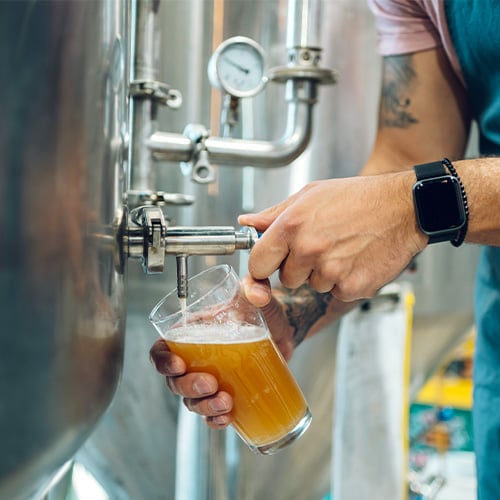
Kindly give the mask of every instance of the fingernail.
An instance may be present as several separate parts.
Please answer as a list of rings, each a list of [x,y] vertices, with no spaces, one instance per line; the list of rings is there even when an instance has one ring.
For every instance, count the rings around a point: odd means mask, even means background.
[[[180,364],[176,361],[178,360],[172,360],[168,362],[167,361],[163,362],[162,366],[163,370],[163,373],[167,374],[171,376],[176,376],[184,374]]]
[[[227,416],[223,415],[219,415],[219,416],[212,417],[212,422],[216,424],[216,425],[223,426],[227,425],[229,423],[229,419]]]
[[[193,383],[193,387],[196,392],[200,395],[205,395],[210,394],[213,392],[207,380],[203,377],[198,377]]]
[[[211,411],[219,413],[220,412],[224,412],[228,410],[227,406],[224,401],[220,401],[222,400],[216,398],[212,400],[208,403],[209,409],[210,407]]]

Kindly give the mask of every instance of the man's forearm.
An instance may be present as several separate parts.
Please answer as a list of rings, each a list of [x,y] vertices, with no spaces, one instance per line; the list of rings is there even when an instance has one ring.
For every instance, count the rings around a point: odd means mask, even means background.
[[[500,157],[485,157],[483,158],[471,159],[452,162],[463,183],[468,200],[469,212],[469,226],[465,241],[469,243],[473,243],[500,246]]]
[[[468,229],[465,242],[496,246],[500,246],[500,157],[483,157],[463,160],[454,160],[450,158],[463,184],[468,199],[469,215]],[[407,192],[400,195],[412,198],[411,186],[416,180],[412,164],[408,164],[404,169],[408,178],[403,184]],[[432,161],[438,161],[443,158],[435,157]]]

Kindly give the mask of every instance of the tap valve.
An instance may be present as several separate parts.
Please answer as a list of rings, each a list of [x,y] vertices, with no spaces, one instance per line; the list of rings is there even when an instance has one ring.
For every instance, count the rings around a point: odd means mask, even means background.
[[[128,226],[125,232],[125,247],[128,251],[128,257],[141,259],[145,274],[154,274],[164,272],[164,259],[166,254],[176,255],[177,264],[177,284],[179,297],[186,297],[188,273],[187,258],[192,255],[226,255],[233,254],[236,250],[251,249],[259,236],[255,229],[250,227],[245,227],[238,231],[232,226],[201,226],[197,227],[181,226],[168,227],[165,217],[161,208],[156,206],[148,205],[135,208],[130,212]]]
[[[128,256],[141,259],[143,268],[146,274],[155,274],[163,272],[164,268],[165,244],[166,223],[164,215],[160,207],[152,206],[142,206],[134,209],[130,212],[128,227],[126,233],[126,244],[125,248],[128,248]]]
[[[233,254],[236,250],[251,249],[257,240],[258,235],[255,229],[250,227],[245,227],[240,231],[236,231],[232,226],[208,226],[204,227],[172,227],[167,229],[165,249],[165,253],[176,255],[177,269],[177,284],[178,296],[181,298],[187,297],[188,289],[188,257],[192,255],[224,255]]]

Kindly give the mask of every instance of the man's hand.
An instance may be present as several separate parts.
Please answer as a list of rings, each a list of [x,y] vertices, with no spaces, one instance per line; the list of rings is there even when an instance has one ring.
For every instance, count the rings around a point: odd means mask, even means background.
[[[159,373],[165,376],[167,386],[173,393],[181,396],[186,407],[190,410],[204,416],[208,427],[220,429],[227,427],[232,421],[231,412],[233,401],[229,393],[219,390],[217,380],[213,375],[206,373],[188,373],[186,365],[182,358],[171,352],[164,340],[160,339],[154,343],[150,351],[150,359]],[[256,281],[247,275],[243,280],[246,295],[249,301],[261,309],[276,344],[286,360],[290,360],[294,348],[293,329],[286,318],[282,304],[272,295],[268,280]]]
[[[208,427],[220,429],[227,427],[233,421],[230,414],[233,404],[232,398],[228,393],[218,390],[218,384],[216,379],[213,375],[206,373],[187,373],[185,363],[182,358],[171,352],[163,339],[159,339],[153,345],[150,351],[150,358],[159,373],[165,376],[167,387],[175,394],[182,396],[185,407],[205,417]]]
[[[280,279],[284,286],[293,289],[305,283],[318,292],[332,292],[337,299],[347,302],[362,298],[372,297],[382,286],[396,278],[407,266],[413,257],[427,245],[427,237],[417,228],[412,199],[413,172],[399,173],[328,180],[312,182],[286,200],[257,214],[241,215],[238,220],[240,224],[254,227],[263,234],[250,253],[249,270],[255,280],[263,280],[279,269]]]

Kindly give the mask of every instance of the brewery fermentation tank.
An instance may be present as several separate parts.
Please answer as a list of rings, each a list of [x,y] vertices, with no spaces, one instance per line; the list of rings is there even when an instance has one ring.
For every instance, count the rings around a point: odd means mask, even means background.
[[[0,498],[23,499],[42,494],[55,472],[67,462],[84,442],[111,401],[119,380],[123,361],[125,313],[124,302],[124,273],[115,244],[117,232],[124,218],[122,198],[125,188],[124,142],[126,130],[127,7],[121,0],[91,2],[77,1],[0,2],[0,232],[2,240],[0,247]]]

